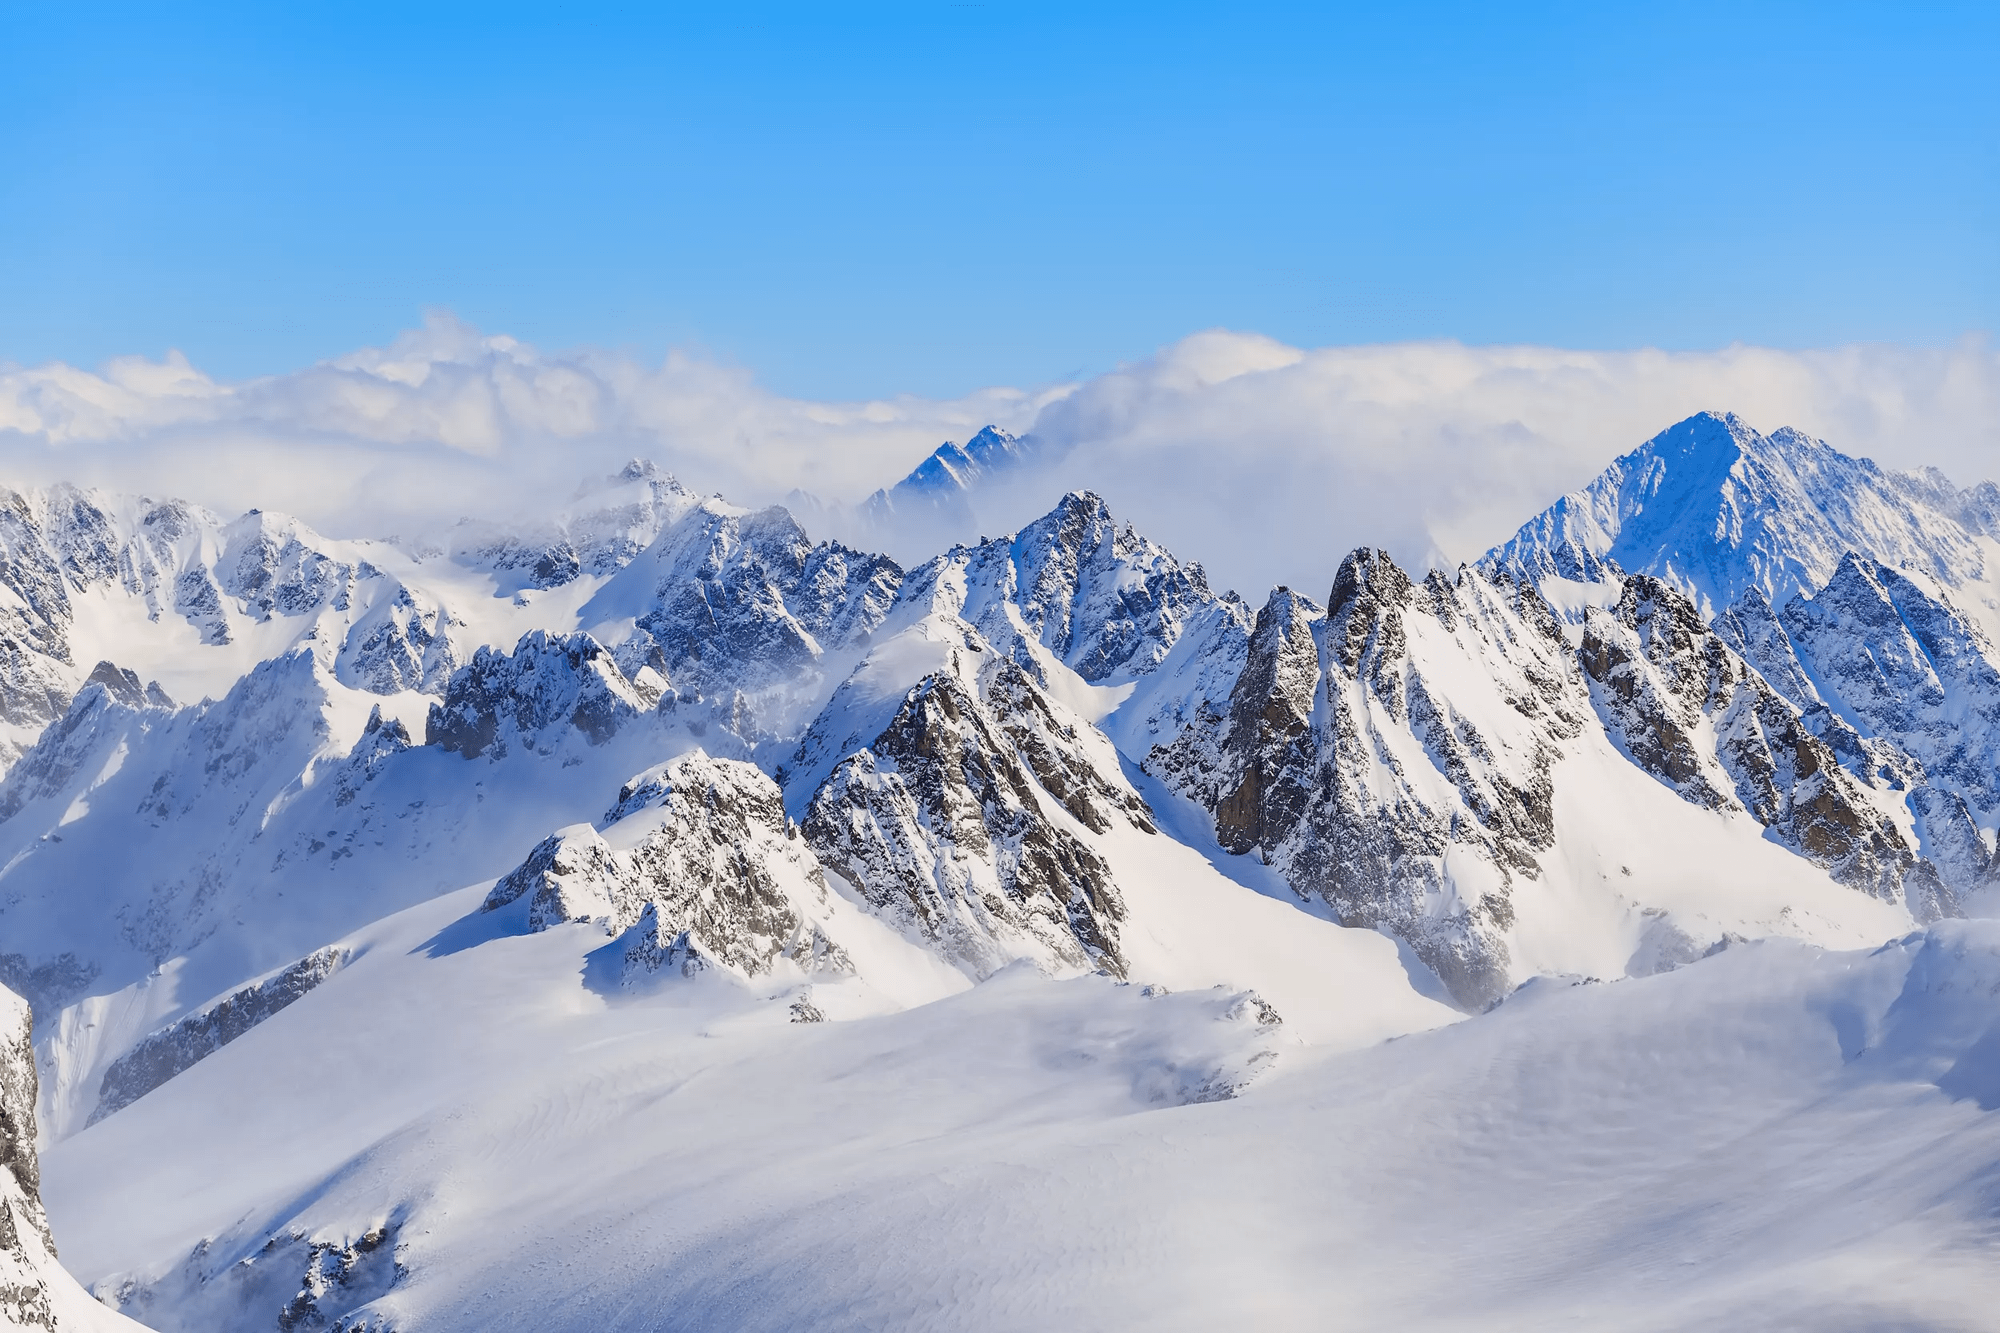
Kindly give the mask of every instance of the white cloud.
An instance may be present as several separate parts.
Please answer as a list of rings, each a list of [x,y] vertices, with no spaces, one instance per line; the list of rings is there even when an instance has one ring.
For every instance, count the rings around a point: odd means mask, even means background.
[[[1322,597],[1341,556],[1360,543],[1384,546],[1405,563],[1451,565],[1475,557],[1562,493],[1585,483],[1610,461],[1680,419],[1706,408],[1733,410],[1764,431],[1790,424],[1890,467],[1939,466],[1964,485],[2000,471],[2000,356],[1982,339],[1937,349],[1860,346],[1802,353],[1740,346],[1707,353],[1593,352],[1433,343],[1334,348],[1300,352],[1251,335],[1207,332],[1088,383],[1042,410],[1033,430],[1066,453],[1054,470],[1061,483],[1098,489],[1157,538],[1208,563],[1216,579],[1254,597],[1281,581]],[[1053,482],[1041,477],[1026,493],[994,497],[1010,512],[980,515],[997,531],[1045,503]]]
[[[485,336],[447,314],[435,313],[384,348],[369,348],[288,374],[232,384],[214,381],[173,353],[160,362],[125,357],[90,373],[64,364],[0,368],[0,468],[12,484],[67,480],[131,491],[182,496],[231,512],[254,506],[290,511],[331,532],[355,535],[407,530],[470,514],[502,516],[547,509],[586,477],[607,473],[635,455],[651,457],[695,487],[753,503],[776,500],[795,487],[830,496],[861,495],[905,471],[947,438],[963,438],[989,421],[1024,427],[1050,395],[996,388],[947,403],[911,397],[845,404],[791,400],[762,389],[746,370],[675,352],[655,366],[597,351],[548,354],[504,336]]]
[[[1299,350],[1255,335],[1207,331],[1077,386],[988,390],[960,399],[826,403],[783,398],[760,387],[748,371],[676,352],[657,365],[596,351],[550,354],[438,314],[394,341],[285,375],[238,383],[215,382],[180,358],[117,360],[92,373],[63,365],[0,369],[0,468],[13,484],[66,480],[192,498],[222,510],[285,508],[336,534],[400,532],[460,516],[535,513],[635,454],[652,457],[694,486],[752,504],[776,500],[795,487],[847,502],[893,481],[944,439],[962,439],[988,421],[1039,435],[1057,462],[982,496],[973,521],[997,533],[1045,510],[1064,486],[1095,487],[1149,532],[1253,597],[1280,581],[1320,596],[1346,549],[1381,544],[1412,565],[1472,558],[1552,499],[1667,425],[1703,408],[1729,408],[1765,430],[1791,424],[1891,467],[1939,466],[1963,484],[1993,474],[2000,454],[2000,355],[1980,339],[1931,350],[1868,345],[1802,353],[1740,346],[1709,353],[1596,352],[1433,343]]]

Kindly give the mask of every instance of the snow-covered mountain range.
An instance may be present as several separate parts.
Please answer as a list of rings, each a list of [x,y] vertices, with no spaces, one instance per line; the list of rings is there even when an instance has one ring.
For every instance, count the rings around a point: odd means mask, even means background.
[[[1842,1254],[1854,1296],[1891,1321],[1948,1323],[1997,1294],[1970,1256],[1995,1239],[1974,1180],[2000,1166],[1993,992],[2000,897],[2000,490],[1883,470],[1802,436],[1703,413],[1660,434],[1471,566],[1407,571],[1376,549],[1329,550],[1325,597],[1281,586],[1253,607],[1080,493],[1020,530],[912,565],[810,536],[793,513],[700,498],[641,462],[589,486],[539,524],[463,523],[440,541],[326,539],[290,518],[61,488],[4,495],[0,645],[0,980],[33,1005],[34,1068],[2,1080],[15,1141],[44,1146],[44,1193],[65,1260],[99,1300],[162,1330],[1196,1325],[1260,1310],[1270,1327],[1324,1327],[1325,1268],[1282,1237],[1338,1212],[1354,1326],[1458,1326],[1480,1307],[1472,1286],[1519,1257],[1489,1237],[1450,1279],[1397,1284],[1429,1198],[1520,1199],[1486,1150],[1522,1163],[1521,1246],[1595,1247],[1572,1218],[1588,1173],[1554,1143],[1617,1120],[1627,1185],[1737,1155],[1845,1152],[1870,1116],[1931,1176],[1776,1236],[1754,1281],[1716,1256],[1727,1224],[1674,1222],[1705,1277],[1665,1304],[1620,1303],[1589,1262],[1502,1301],[1498,1323],[1538,1326],[1567,1309],[1605,1326],[1749,1325],[1796,1302]],[[872,501],[884,512],[940,502],[1019,462],[1024,443],[989,428]],[[1633,1237],[1694,1209],[1748,1219],[1761,1191],[1720,1185],[1624,1207]],[[1117,1200],[1156,1209],[1177,1170],[1227,1204],[1207,1221],[1118,1219]],[[1861,1217],[1900,1227],[1895,1250],[1869,1247]],[[1715,1122],[1704,1127],[1683,1079],[1708,1082]],[[1919,1290],[1895,1266],[1922,1260],[1944,1276]],[[1556,1097],[1520,1081],[1554,1061]]]

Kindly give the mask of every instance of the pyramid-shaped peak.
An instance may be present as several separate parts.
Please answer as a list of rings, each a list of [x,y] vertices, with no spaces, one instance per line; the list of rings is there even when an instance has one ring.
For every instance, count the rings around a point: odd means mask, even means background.
[[[1064,515],[1079,514],[1110,519],[1109,507],[1103,499],[1092,490],[1068,491],[1057,504],[1054,513]]]
[[[1669,446],[1681,453],[1731,458],[1760,439],[1759,433],[1741,418],[1732,412],[1705,410],[1682,420],[1653,438],[1645,447],[1657,453]]]
[[[1883,595],[1877,562],[1849,549],[1842,557],[1835,571],[1816,596],[1826,596],[1829,592],[1850,594],[1865,588],[1878,598]]]
[[[1019,443],[1019,437],[992,424],[988,424],[972,436],[963,446],[966,453],[976,458],[992,452],[1011,452]]]

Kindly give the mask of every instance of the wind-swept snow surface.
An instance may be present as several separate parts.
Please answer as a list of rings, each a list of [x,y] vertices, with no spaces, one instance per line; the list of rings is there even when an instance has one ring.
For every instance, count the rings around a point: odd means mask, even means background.
[[[1739,946],[1669,974],[1607,987],[1538,982],[1490,1014],[1384,1045],[1353,1044],[1423,1017],[1420,1004],[1361,1016],[1325,1045],[1301,1044],[1269,1008],[1224,987],[1162,994],[1090,977],[1052,984],[1017,968],[954,998],[867,1022],[786,1023],[787,1007],[696,984],[634,1003],[605,1005],[572,984],[586,932],[448,943],[459,894],[355,942],[365,959],[260,1031],[52,1154],[52,1207],[76,1265],[129,1310],[166,1329],[267,1329],[289,1308],[343,1327],[564,1330],[1141,1327],[1384,1328],[1980,1327],[1991,1310],[2000,1077],[1992,1060],[2000,938],[1985,922],[1942,926],[1876,950],[1832,954],[1789,942]]]

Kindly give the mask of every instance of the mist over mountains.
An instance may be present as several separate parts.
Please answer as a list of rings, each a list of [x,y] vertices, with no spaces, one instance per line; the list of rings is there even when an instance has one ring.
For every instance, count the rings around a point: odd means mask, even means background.
[[[1065,490],[1091,490],[1173,549],[1198,552],[1219,585],[1249,596],[1276,583],[1321,583],[1331,547],[1372,542],[1408,565],[1472,561],[1555,495],[1586,483],[1612,454],[1697,411],[1726,407],[1760,423],[1784,422],[1890,467],[1977,478],[2000,443],[2000,354],[1976,338],[1932,349],[1863,345],[1818,352],[1734,346],[1717,352],[1600,352],[1432,343],[1299,349],[1257,335],[1219,330],[1193,335],[1134,362],[1056,385],[982,388],[958,398],[823,402],[785,396],[736,366],[688,352],[653,361],[615,350],[551,351],[478,330],[442,311],[388,343],[252,382],[217,381],[179,357],[118,359],[98,368],[0,366],[0,452],[13,485],[71,483],[181,498],[226,514],[264,507],[345,537],[436,537],[467,514],[531,525],[583,478],[613,474],[631,457],[650,458],[692,490],[753,506],[785,502],[819,535],[870,545],[914,566],[948,544],[1025,527]],[[850,524],[872,491],[890,487],[948,440],[964,444],[988,423],[1036,443],[1040,466],[982,490],[949,527]],[[1253,537],[1229,516],[1253,510],[1267,516]]]
[[[1990,1307],[2000,939],[2000,489],[1888,466],[1723,412],[1688,416],[1448,564],[1413,557],[1547,473],[1495,487],[1418,446],[1341,500],[1300,482],[1342,453],[1265,452],[1289,409],[1176,467],[1209,417],[1361,371],[1220,334],[1041,402],[1023,431],[983,420],[872,492],[747,508],[636,459],[566,483],[531,520],[472,518],[406,536],[60,482],[0,496],[0,981],[32,1006],[31,1062],[4,1077],[12,1194],[97,1301],[157,1329],[370,1329],[1203,1325],[1250,1312],[1274,1327],[1534,1325],[1581,1312],[1602,1327],[1976,1321]],[[13,1239],[0,1260],[45,1329],[97,1318],[42,1244]],[[1424,470],[1446,501],[1384,513],[1381,544],[1336,544],[1396,468]],[[976,529],[1069,469],[1118,466],[1141,520],[1109,488],[1053,492],[998,536]],[[1240,570],[1308,564],[1312,584],[1225,585],[1187,532],[1201,513]],[[451,355],[501,358],[544,411],[556,370],[486,339]],[[522,445],[473,413],[457,468],[507,464]],[[1537,355],[1428,350],[1518,388]],[[416,378],[386,361],[321,369],[326,386]],[[364,394],[348,403],[396,454],[397,413]],[[181,430],[228,415],[197,382]],[[1525,426],[1499,472],[1552,438]]]

